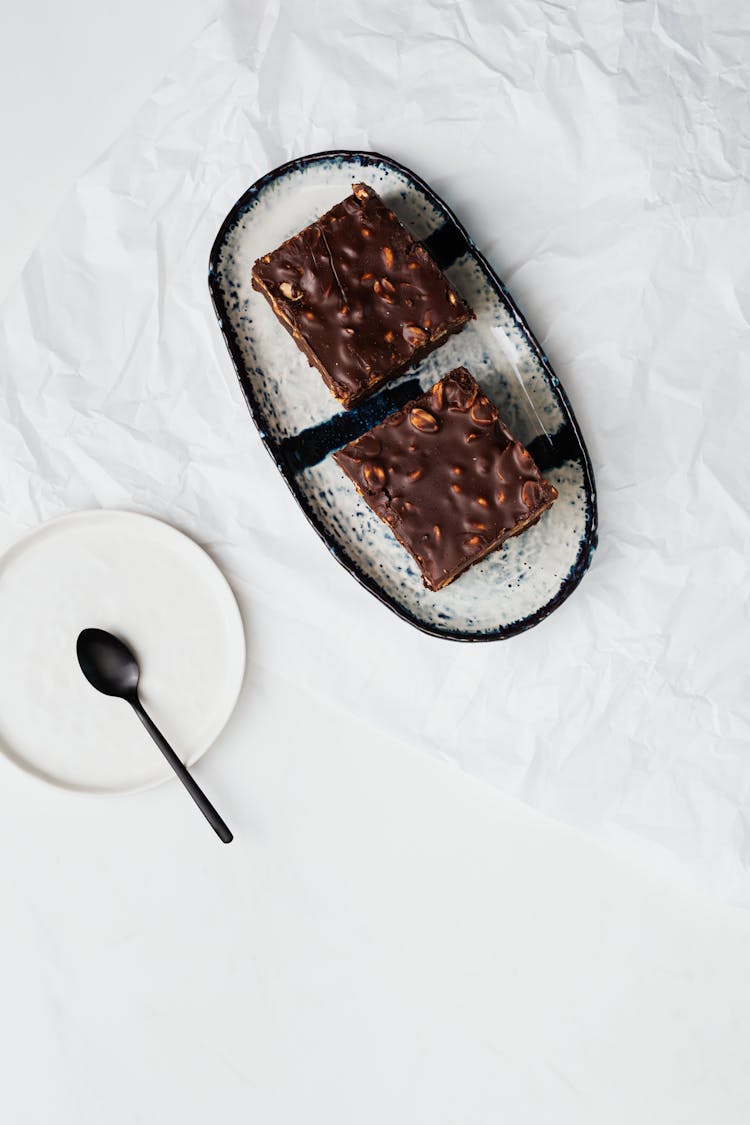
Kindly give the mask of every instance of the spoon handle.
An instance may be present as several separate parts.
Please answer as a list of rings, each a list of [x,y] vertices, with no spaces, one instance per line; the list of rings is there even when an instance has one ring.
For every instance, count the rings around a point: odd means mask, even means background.
[[[143,707],[137,696],[129,702],[156,744],[196,804],[222,841],[227,844],[233,840],[233,834],[167,741]]]

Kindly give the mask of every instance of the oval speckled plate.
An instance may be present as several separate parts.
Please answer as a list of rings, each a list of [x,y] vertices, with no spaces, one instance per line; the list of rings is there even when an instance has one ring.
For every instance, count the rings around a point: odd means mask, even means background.
[[[334,150],[297,159],[263,176],[238,200],[220,228],[210,256],[209,285],[216,313],[253,419],[268,450],[314,528],[341,564],[383,603],[418,628],[437,636],[466,641],[506,639],[542,621],[572,593],[587,569],[596,543],[596,496],[591,464],[568,398],[511,296],[449,208],[420,178],[398,163],[376,153]],[[263,296],[251,288],[251,264],[348,195],[354,182],[368,182],[428,249],[475,311],[477,318],[414,369],[353,410],[343,411],[274,315]],[[458,364],[468,367],[514,433],[530,450],[544,474],[559,490],[559,499],[539,523],[436,593],[426,590],[410,556],[360,498],[329,454],[417,395]]]

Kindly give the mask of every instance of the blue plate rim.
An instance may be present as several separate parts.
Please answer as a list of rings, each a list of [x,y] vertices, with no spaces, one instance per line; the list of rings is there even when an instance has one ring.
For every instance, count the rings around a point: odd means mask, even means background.
[[[374,151],[335,149],[310,154],[287,161],[266,173],[253,183],[233,205],[218,230],[209,255],[208,286],[215,313],[253,422],[263,443],[308,521],[336,560],[367,590],[399,617],[422,632],[437,638],[466,642],[486,642],[510,639],[538,625],[565,602],[580,583],[590,564],[598,542],[598,520],[597,497],[592,465],[582,434],[567,394],[525,318],[507,288],[448,204],[417,174],[396,160]],[[281,453],[278,442],[267,433],[262,421],[262,414],[237,340],[230,326],[228,312],[218,278],[219,258],[228,234],[264,188],[287,173],[320,163],[337,159],[359,162],[364,165],[381,165],[400,173],[418,187],[465,242],[484,273],[488,282],[520,327],[539,361],[550,391],[557,400],[578,446],[583,470],[586,514],[585,525],[576,560],[554,596],[532,614],[488,632],[474,633],[466,630],[442,629],[420,620],[388,594],[337,546],[333,545],[298,485],[293,470]]]

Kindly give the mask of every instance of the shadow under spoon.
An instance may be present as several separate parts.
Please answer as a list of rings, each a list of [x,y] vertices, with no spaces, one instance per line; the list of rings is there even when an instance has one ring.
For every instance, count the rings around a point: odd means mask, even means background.
[[[76,648],[78,660],[84,675],[91,685],[105,695],[122,699],[129,703],[196,804],[222,841],[227,844],[233,840],[233,834],[144,709],[138,694],[140,670],[136,656],[124,642],[104,629],[88,628],[79,633]]]

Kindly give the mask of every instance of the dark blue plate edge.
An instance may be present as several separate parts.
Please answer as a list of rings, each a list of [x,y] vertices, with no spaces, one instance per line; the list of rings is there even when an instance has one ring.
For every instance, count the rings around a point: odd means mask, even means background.
[[[256,180],[234,204],[221,225],[212,246],[209,258],[208,284],[214,310],[253,421],[262,441],[307,519],[333,556],[359,583],[399,617],[428,635],[463,642],[483,642],[509,639],[541,623],[568,598],[580,583],[589,566],[598,541],[597,497],[591,461],[568,397],[543,350],[510,293],[452,210],[422,178],[400,163],[379,153],[344,149],[323,151],[287,161]],[[481,267],[489,283],[522,329],[539,360],[552,393],[557,399],[580,449],[586,500],[586,523],[576,560],[554,597],[531,615],[494,631],[481,633],[442,629],[424,623],[396,602],[375,581],[364,574],[348,555],[330,542],[296,481],[290,466],[280,452],[278,443],[264,430],[260,409],[237,342],[229,324],[228,313],[217,277],[219,257],[228,233],[263,188],[286,173],[320,162],[339,158],[358,161],[366,165],[382,165],[392,168],[413,182],[456,229]]]

